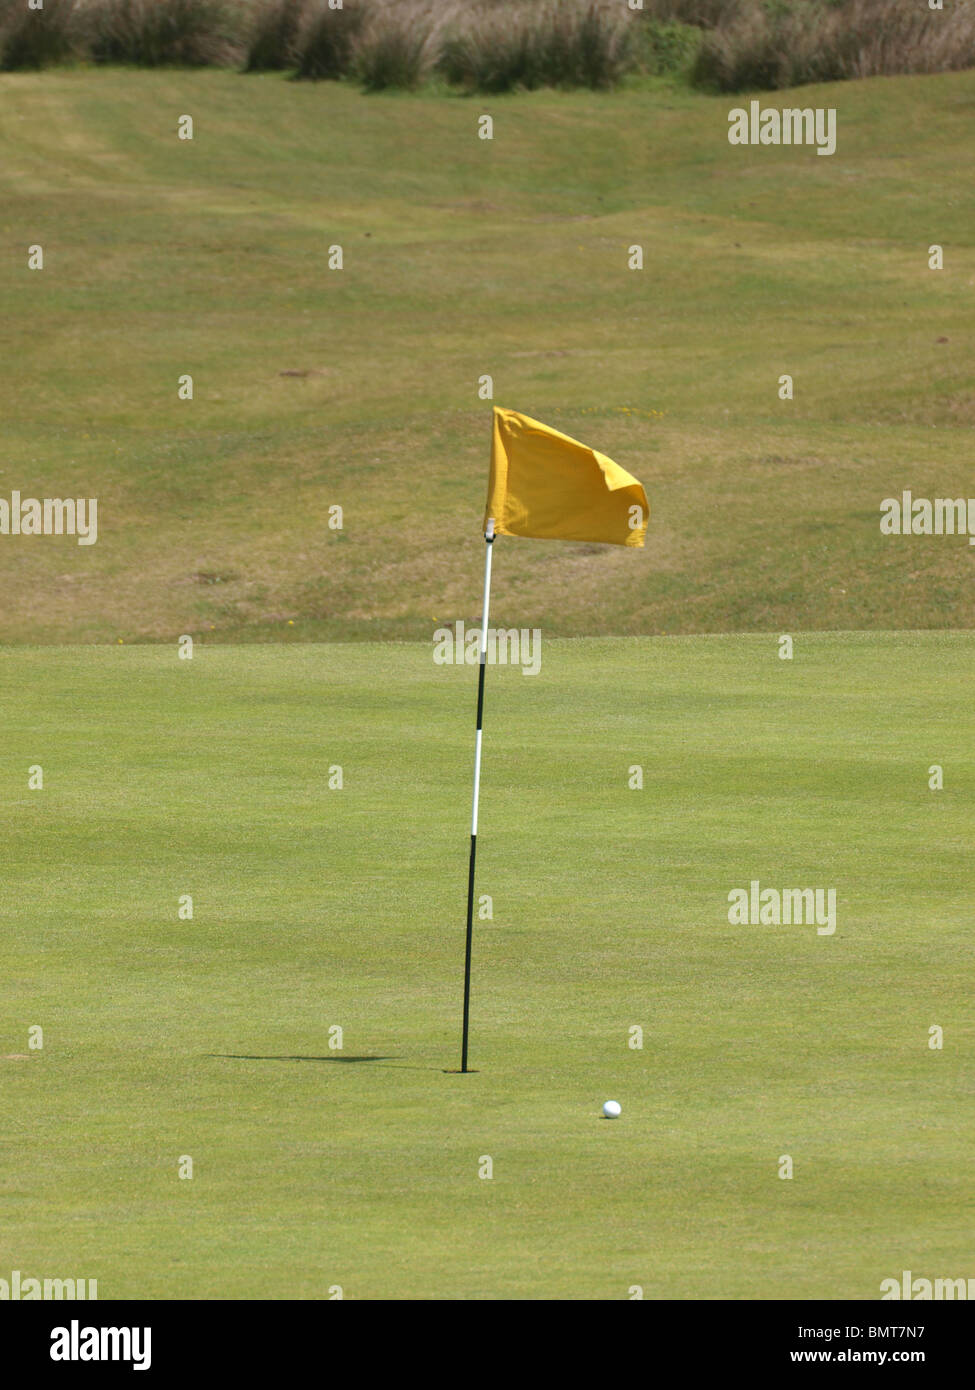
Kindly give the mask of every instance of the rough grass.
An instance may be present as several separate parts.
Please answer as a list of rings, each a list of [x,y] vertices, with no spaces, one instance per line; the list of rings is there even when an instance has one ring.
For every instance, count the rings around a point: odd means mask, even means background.
[[[881,1280],[909,1269],[929,1277],[970,1271],[971,1233],[960,1217],[973,1186],[970,949],[975,823],[971,634],[805,636],[785,663],[771,637],[546,644],[538,677],[495,666],[488,673],[477,892],[493,897],[493,917],[475,927],[470,1077],[443,1074],[458,1065],[474,670],[433,665],[430,644],[197,649],[190,663],[161,648],[6,652],[1,666],[4,967],[0,984],[0,1080],[4,1094],[2,1269],[97,1278],[100,1298],[325,1298],[336,1283],[348,1299],[623,1299],[639,1283],[647,1299],[878,1299]],[[757,877],[764,886],[835,886],[838,928],[729,926],[727,893]],[[927,790],[927,767],[945,763],[945,790]],[[27,768],[43,764],[44,791],[27,790]],[[44,1027],[44,1051],[27,1052],[29,1026]],[[623,1103],[619,1122],[599,1118],[608,1097]],[[628,789],[630,765],[644,765],[644,790]],[[343,765],[344,789],[326,789],[332,765]],[[194,1160],[192,1181],[176,1177],[181,1154]],[[794,1180],[778,1178],[780,1155],[793,1157]],[[928,1048],[931,1024],[944,1028],[943,1050]],[[184,893],[193,895],[193,920],[177,916]],[[342,1052],[329,1048],[331,1026],[344,1028]],[[493,1179],[477,1178],[483,1154],[493,1157]]]
[[[306,12],[297,42],[297,77],[316,80],[327,79],[335,80],[351,74],[356,40],[362,29],[368,13],[368,0],[348,0],[341,10],[330,10],[324,0],[315,0]]]
[[[812,82],[827,82],[900,73],[933,73],[975,67],[975,5],[962,0],[944,11],[931,11],[917,0],[852,0],[835,6],[822,3],[751,4],[742,7],[735,17],[705,33],[692,77],[700,85],[726,91],[786,88]]]
[[[232,66],[240,62],[243,52],[241,40],[239,7],[230,0],[87,0],[79,11],[81,31],[87,52],[97,63],[121,63],[147,67],[170,66]]]
[[[568,5],[549,0],[530,6],[519,0],[509,4],[463,12],[447,28],[439,66],[448,81],[478,91],[493,93],[542,87],[587,87],[597,90],[613,87],[633,65],[635,27],[632,19],[621,6],[609,7],[604,0],[576,0]]]
[[[368,92],[390,88],[414,89],[429,76],[437,60],[445,20],[440,7],[422,0],[408,3],[387,0],[381,4],[373,4],[361,32],[356,38],[352,59],[353,72]]]
[[[251,72],[293,69],[299,61],[301,25],[306,11],[307,0],[256,0],[253,10],[252,24],[248,34],[245,70]]]
[[[918,0],[647,0],[642,11],[631,10],[619,0],[346,0],[340,11],[319,0],[49,0],[43,11],[27,11],[20,0],[0,0],[0,67],[9,70],[39,68],[79,57],[147,66],[241,65],[248,72],[291,69],[301,78],[357,80],[366,91],[416,87],[435,75],[463,91],[491,94],[549,86],[609,90],[628,76],[678,73],[704,87],[730,91],[903,73],[947,71],[975,66],[975,0],[955,0],[948,10],[932,12]]]
[[[28,10],[26,0],[0,0],[0,71],[37,70],[75,59],[83,50],[77,24],[77,0],[47,0],[42,10]]]

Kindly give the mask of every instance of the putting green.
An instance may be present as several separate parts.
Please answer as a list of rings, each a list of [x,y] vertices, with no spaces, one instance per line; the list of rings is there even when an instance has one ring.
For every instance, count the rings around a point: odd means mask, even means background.
[[[537,677],[499,666],[488,671],[477,893],[492,898],[493,917],[476,925],[470,1077],[445,1073],[458,1063],[475,672],[433,663],[431,644],[198,646],[190,662],[169,646],[8,650],[0,664],[4,960],[0,1046],[5,1120],[0,1271],[98,1280],[99,1297],[325,1297],[339,1285],[347,1298],[625,1298],[639,1285],[647,1298],[878,1298],[884,1277],[966,1275],[970,1251],[962,1214],[972,1183],[970,932],[974,778],[971,634],[797,634],[793,661],[780,660],[773,636],[547,641]],[[763,886],[836,888],[837,928],[729,925],[728,892],[758,879]],[[618,1121],[600,1118],[606,1098],[622,1102]],[[932,764],[944,766],[944,790],[928,789]],[[179,918],[180,896],[192,895],[193,920]],[[41,767],[44,788],[28,790],[29,769]]]

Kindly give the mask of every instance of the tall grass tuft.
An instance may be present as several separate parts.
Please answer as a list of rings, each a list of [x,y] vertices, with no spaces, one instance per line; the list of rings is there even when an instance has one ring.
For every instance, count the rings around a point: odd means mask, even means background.
[[[296,77],[303,79],[337,79],[351,74],[357,37],[361,32],[370,8],[363,0],[344,0],[343,9],[330,9],[325,0],[313,0],[312,7],[305,17],[298,39],[298,59]]]
[[[952,10],[932,11],[913,0],[779,0],[775,3],[750,3],[728,24],[709,31],[704,36],[692,78],[697,85],[719,90],[778,89],[811,83],[905,73],[929,73],[975,67],[975,0],[957,0]]]
[[[70,60],[79,55],[82,47],[76,21],[77,0],[47,0],[42,10],[27,9],[26,0],[0,0],[0,70],[38,69]]]
[[[239,64],[243,55],[243,25],[246,14],[229,0],[87,0],[83,12],[87,44],[94,61],[104,63],[127,63],[144,67],[171,66],[229,66]]]
[[[603,0],[539,0],[539,4],[514,1],[499,6],[470,8],[446,30],[439,66],[447,81],[470,90],[492,93],[545,86],[610,88],[630,69],[633,53],[632,13],[621,5]]]
[[[306,0],[255,0],[244,65],[244,70],[250,72],[284,70],[298,66],[300,48],[299,39]]]
[[[882,5],[876,0],[852,0],[848,23],[855,37],[844,63],[844,77],[865,77],[890,73],[931,73],[975,67],[975,4],[970,0],[958,0],[940,13],[913,6],[903,0],[889,0]]]
[[[387,88],[413,89],[428,77],[438,58],[445,15],[443,10],[421,0],[373,0],[361,29],[354,41],[352,62],[355,74],[367,91],[375,91]]]

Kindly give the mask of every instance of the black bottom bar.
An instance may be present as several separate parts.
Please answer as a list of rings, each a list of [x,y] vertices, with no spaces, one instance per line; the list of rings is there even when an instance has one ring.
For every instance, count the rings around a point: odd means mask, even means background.
[[[498,1337],[499,1317],[552,1344],[584,1333],[588,1342],[604,1336],[622,1365],[638,1357],[650,1368],[674,1366],[693,1373],[704,1371],[718,1383],[763,1372],[780,1380],[796,1366],[883,1365],[884,1371],[906,1369],[892,1384],[912,1383],[912,1372],[937,1372],[948,1385],[971,1360],[969,1310],[953,1302],[912,1302],[909,1309],[897,1302],[655,1302],[649,1281],[640,1307],[619,1308],[619,1303],[634,1301],[623,1275],[609,1288],[602,1279],[592,1288],[592,1298],[562,1304],[547,1302],[546,1293],[552,1272],[540,1258],[537,1299],[505,1303],[501,1275],[481,1312],[469,1299],[454,1305],[451,1320],[481,1338],[479,1365],[503,1375],[511,1368],[508,1339]],[[376,1316],[367,1303],[383,1297],[382,1282],[359,1284],[351,1270],[338,1301],[323,1278],[321,1299],[307,1302],[24,1302],[8,1305],[3,1317],[4,1368],[15,1366],[23,1384],[50,1385],[52,1368],[58,1381],[69,1384],[88,1371],[102,1383],[115,1372],[131,1383],[137,1351],[140,1369],[164,1385],[183,1385],[203,1372],[226,1382],[240,1373],[280,1374],[292,1364],[294,1353],[319,1344],[324,1324],[374,1337]],[[444,1316],[427,1300],[410,1304],[406,1329],[428,1326],[432,1340]],[[128,1329],[131,1336],[103,1341],[97,1334],[100,1329]],[[73,1359],[84,1347],[97,1350],[98,1359]],[[70,1366],[51,1359],[52,1349],[70,1357]],[[102,1359],[115,1345],[126,1359]],[[259,1298],[260,1270],[254,1267],[255,1292]],[[652,1270],[652,1249],[647,1248],[647,1268]],[[417,1298],[423,1300],[423,1280],[418,1281]]]

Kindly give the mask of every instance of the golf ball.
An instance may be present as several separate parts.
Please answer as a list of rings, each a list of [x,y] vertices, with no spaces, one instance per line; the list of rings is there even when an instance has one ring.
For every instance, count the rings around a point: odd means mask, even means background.
[[[613,1100],[607,1100],[603,1106],[603,1115],[607,1118],[617,1118],[621,1113],[621,1105],[617,1102]]]

